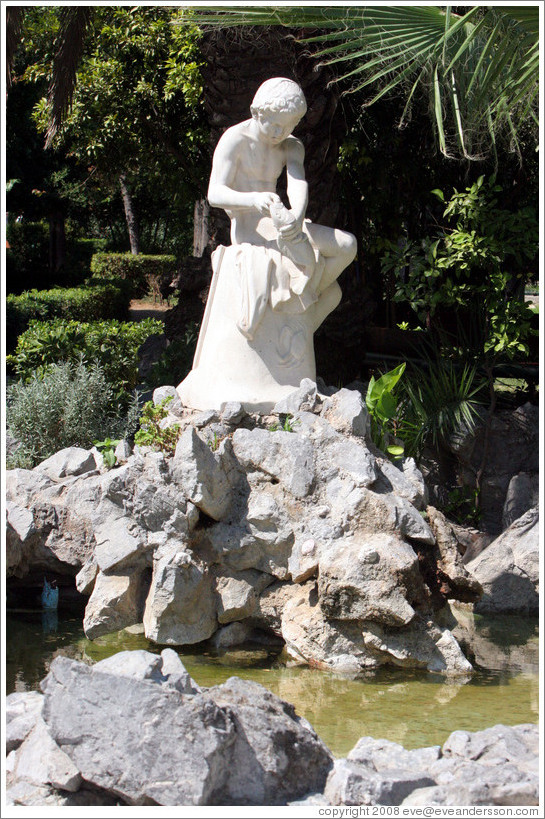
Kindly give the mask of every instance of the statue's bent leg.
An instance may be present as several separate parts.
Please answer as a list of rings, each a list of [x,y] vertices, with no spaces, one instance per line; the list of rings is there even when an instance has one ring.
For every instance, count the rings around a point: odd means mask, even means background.
[[[320,250],[325,262],[324,272],[317,290],[324,291],[337,279],[340,274],[355,258],[357,250],[357,241],[355,236],[348,232],[316,224],[306,220],[303,229],[308,234],[312,244]]]
[[[335,280],[328,288],[320,293],[318,301],[314,306],[313,327],[314,333],[329,314],[335,310],[341,300],[342,292],[338,283]]]

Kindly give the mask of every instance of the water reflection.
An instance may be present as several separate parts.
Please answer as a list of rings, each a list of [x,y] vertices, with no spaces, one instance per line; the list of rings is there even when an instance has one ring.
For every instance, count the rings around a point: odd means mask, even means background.
[[[501,631],[503,641],[499,656],[491,634],[497,639],[498,625],[484,634],[478,621],[472,624],[480,658],[492,664],[491,668],[480,668],[470,677],[449,679],[437,674],[397,668],[386,669],[354,679],[303,667],[288,667],[277,650],[268,650],[262,646],[237,648],[220,655],[201,647],[181,649],[179,654],[190,673],[201,686],[216,685],[235,675],[261,683],[282,698],[294,704],[298,714],[305,716],[336,756],[345,756],[360,737],[365,735],[389,739],[411,748],[443,743],[449,734],[456,729],[476,731],[498,723],[509,724],[537,722],[539,693],[537,656],[533,648],[537,625],[533,622],[525,645],[521,640],[521,630],[515,630],[515,644],[508,646],[504,622]],[[59,654],[92,663],[125,649],[144,649],[159,653],[161,647],[149,642],[138,627],[89,641],[82,634],[81,617],[59,620],[55,627],[45,626],[40,613],[7,618],[6,691],[34,689],[47,673],[52,659]],[[506,657],[512,656],[516,647],[521,666],[508,667]],[[491,629],[490,622],[482,628]]]

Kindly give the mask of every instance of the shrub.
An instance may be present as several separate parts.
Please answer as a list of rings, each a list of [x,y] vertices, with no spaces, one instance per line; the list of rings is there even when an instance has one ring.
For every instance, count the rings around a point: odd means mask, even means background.
[[[91,259],[91,271],[95,276],[108,279],[115,278],[120,278],[131,282],[134,297],[139,298],[150,292],[157,293],[163,277],[174,276],[176,269],[176,257],[172,255],[150,255],[142,254],[134,255],[130,253],[97,253]]]
[[[35,371],[42,375],[50,365],[63,361],[76,361],[80,359],[85,363],[95,362],[103,367],[107,380],[111,384],[118,399],[127,400],[128,394],[139,384],[138,365],[138,349],[149,336],[163,331],[162,321],[150,318],[141,322],[97,321],[84,323],[59,319],[43,322],[32,319],[27,330],[19,336],[15,352],[7,357],[7,362],[17,376],[24,380],[32,379]]]
[[[24,288],[36,286],[39,282],[44,280],[44,272],[47,273],[49,262],[49,228],[45,222],[30,222],[23,219],[21,222],[9,221],[6,228],[6,237],[9,247],[6,257],[6,286],[7,292],[19,292]]]
[[[122,411],[115,401],[114,391],[103,369],[96,364],[88,366],[82,363],[66,362],[52,365],[42,378],[36,373],[26,382],[20,381],[8,387],[6,420],[9,432],[21,443],[8,462],[8,468],[22,467],[31,468],[60,449],[70,446],[91,447],[94,440],[108,436],[123,437],[134,432],[137,425],[137,408],[135,399],[128,410]]]
[[[45,320],[60,317],[72,320],[86,321],[102,319],[128,319],[130,296],[126,283],[120,280],[116,282],[105,282],[101,280],[89,280],[86,286],[74,288],[55,288],[48,290],[30,290],[19,295],[9,294],[6,300],[6,328],[8,349],[13,349],[17,337],[26,330],[31,320],[36,319]]]

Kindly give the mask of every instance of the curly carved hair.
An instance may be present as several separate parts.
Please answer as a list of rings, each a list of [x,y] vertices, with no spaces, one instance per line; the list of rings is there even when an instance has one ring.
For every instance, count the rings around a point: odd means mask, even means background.
[[[302,90],[297,83],[289,79],[276,77],[267,80],[258,88],[251,105],[251,111],[252,115],[265,111],[273,113],[287,113],[303,117],[307,109],[307,104]]]

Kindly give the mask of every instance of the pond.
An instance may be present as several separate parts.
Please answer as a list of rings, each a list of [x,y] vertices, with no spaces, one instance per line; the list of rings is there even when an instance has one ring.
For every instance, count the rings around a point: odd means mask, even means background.
[[[177,648],[182,660],[193,679],[202,686],[217,685],[234,675],[258,682],[294,705],[298,714],[305,717],[336,756],[345,756],[362,735],[389,739],[410,748],[443,743],[454,729],[477,731],[499,723],[510,725],[538,721],[538,621],[512,617],[480,618],[471,616],[471,658],[476,668],[475,673],[462,679],[449,679],[441,675],[403,669],[387,668],[354,680],[335,674],[287,664],[283,655],[266,647],[250,646],[221,654],[198,647]],[[38,689],[54,657],[60,654],[91,664],[124,649],[143,649],[158,652],[162,649],[146,639],[139,626],[90,641],[84,637],[81,615],[35,611],[8,611],[6,622],[6,692]]]

